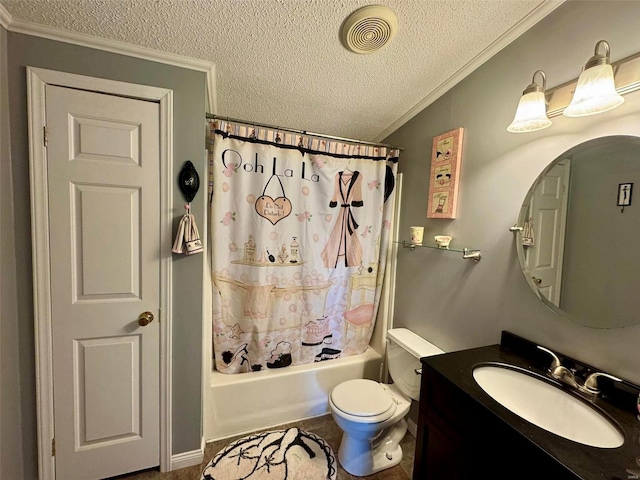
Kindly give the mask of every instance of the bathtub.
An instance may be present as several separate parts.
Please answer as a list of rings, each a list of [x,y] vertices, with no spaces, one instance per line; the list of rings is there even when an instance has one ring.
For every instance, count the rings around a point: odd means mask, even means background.
[[[204,436],[206,441],[213,441],[329,413],[328,396],[333,387],[346,380],[358,378],[366,378],[378,381],[381,374],[382,356],[369,346],[364,353],[333,360],[272,370],[232,375],[227,375],[215,371],[210,372],[210,380],[206,386],[204,413]]]

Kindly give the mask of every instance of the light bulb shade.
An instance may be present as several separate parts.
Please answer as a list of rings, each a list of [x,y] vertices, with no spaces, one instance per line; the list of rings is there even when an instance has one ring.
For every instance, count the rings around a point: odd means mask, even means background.
[[[512,133],[519,133],[530,132],[543,129],[549,127],[552,123],[548,118],[546,113],[545,94],[541,91],[534,91],[523,95],[520,100],[514,119],[506,130]]]
[[[568,117],[578,117],[591,115],[608,111],[618,106],[624,102],[624,98],[616,92],[613,73],[613,70],[610,64],[602,64],[585,69],[580,76],[571,102],[568,107],[564,110],[563,114]]]

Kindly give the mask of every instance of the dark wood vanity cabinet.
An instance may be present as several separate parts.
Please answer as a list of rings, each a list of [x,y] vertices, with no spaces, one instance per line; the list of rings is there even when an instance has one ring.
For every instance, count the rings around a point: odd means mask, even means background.
[[[559,480],[579,478],[531,442],[525,436],[504,422],[445,377],[425,364],[423,370],[413,480],[445,480],[486,478],[497,479],[548,479]]]

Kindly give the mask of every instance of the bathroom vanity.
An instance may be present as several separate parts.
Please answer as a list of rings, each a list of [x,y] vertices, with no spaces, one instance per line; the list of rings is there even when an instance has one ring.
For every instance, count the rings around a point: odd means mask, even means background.
[[[486,393],[473,378],[474,368],[484,364],[504,364],[518,368],[527,373],[545,377],[551,359],[534,344],[508,332],[503,332],[501,344],[456,352],[422,359],[423,369],[414,471],[413,480],[445,480],[480,478],[503,479],[545,479],[624,480],[640,478],[640,420],[636,419],[635,405],[639,387],[626,381],[618,382],[600,378],[599,383],[602,393],[597,396],[579,392],[550,378],[543,380],[586,403],[616,428],[624,438],[624,443],[616,448],[602,448],[585,445],[562,437],[530,423],[503,406]],[[558,353],[563,363],[581,377],[598,370]],[[541,405],[542,410],[554,405]]]

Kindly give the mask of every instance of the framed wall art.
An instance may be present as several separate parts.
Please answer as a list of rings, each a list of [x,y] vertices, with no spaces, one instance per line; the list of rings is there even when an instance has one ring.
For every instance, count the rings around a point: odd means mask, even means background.
[[[617,206],[631,206],[631,197],[632,193],[633,183],[624,183],[619,185]]]
[[[463,133],[463,128],[458,128],[434,137],[432,146],[431,167],[429,185],[429,193],[427,211],[427,218],[439,218],[452,219],[456,218],[460,169],[462,153]]]

